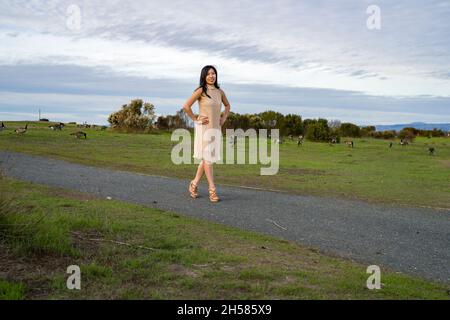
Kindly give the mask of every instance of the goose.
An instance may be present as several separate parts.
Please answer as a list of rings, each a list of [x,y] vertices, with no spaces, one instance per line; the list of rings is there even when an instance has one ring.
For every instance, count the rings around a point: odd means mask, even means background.
[[[77,132],[72,133],[69,135],[74,135],[78,138],[81,138],[83,135],[86,140],[87,138],[87,134],[81,131],[77,131]]]
[[[5,126],[3,122],[2,123],[0,127],[0,132],[4,130],[5,128]]]
[[[51,128],[53,130],[60,130],[60,131],[64,128],[64,124],[60,123],[61,124],[51,125],[48,127]]]
[[[21,127],[18,128],[14,131],[18,134],[24,134],[27,130],[27,125],[29,124],[26,124],[25,128]]]
[[[345,141],[345,144],[352,148],[354,147],[354,144],[352,140],[348,141]]]

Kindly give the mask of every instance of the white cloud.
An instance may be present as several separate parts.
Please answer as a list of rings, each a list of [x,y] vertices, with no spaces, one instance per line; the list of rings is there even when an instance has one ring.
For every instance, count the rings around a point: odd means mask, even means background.
[[[373,1],[288,1],[267,2],[257,1],[180,1],[89,1],[34,1],[1,1],[0,6],[0,65],[40,64],[45,65],[72,65],[82,67],[109,69],[126,77],[139,76],[151,79],[167,79],[197,83],[200,69],[207,64],[218,65],[220,81],[230,84],[262,84],[304,88],[324,88],[357,92],[382,96],[419,96],[423,95],[450,97],[450,45],[447,41],[450,28],[449,16],[450,8],[446,2],[435,0],[425,2],[417,0],[377,1],[382,13],[382,30],[372,31],[366,29],[367,7]],[[72,31],[67,28],[67,7],[73,3],[81,7],[81,31]],[[95,97],[88,103],[94,108],[102,109],[102,103],[114,103],[126,96],[116,99]],[[345,106],[333,105],[329,107],[344,112]],[[162,105],[171,106],[176,102],[161,101]],[[52,103],[51,96],[39,96],[48,102]],[[63,100],[68,103],[82,98]]]
[[[401,95],[429,94],[448,96],[450,91],[450,79],[435,79],[430,75],[445,74],[449,69],[448,46],[442,37],[448,24],[441,13],[449,10],[439,0],[423,4],[417,1],[381,2],[383,27],[379,33],[368,31],[365,26],[367,4],[348,1],[315,3],[311,1],[284,1],[276,4],[252,1],[245,4],[235,1],[193,2],[188,5],[182,1],[134,1],[127,4],[127,10],[120,10],[122,3],[117,1],[101,2],[53,1],[49,2],[27,1],[18,4],[14,1],[5,1],[3,5],[4,32],[1,39],[7,49],[0,57],[1,63],[34,62],[55,62],[59,59],[83,66],[107,66],[127,74],[140,74],[151,78],[162,77],[188,78],[198,73],[200,66],[212,62],[219,66],[227,80],[233,82],[262,83],[355,90],[374,94]],[[66,28],[66,8],[73,3],[79,4],[82,14],[82,28],[80,32],[72,32]],[[360,71],[380,77],[365,78],[355,77]],[[432,42],[424,35],[424,31],[431,31]],[[19,31],[19,36],[9,37],[11,31]],[[243,59],[241,51],[247,51]],[[440,24],[436,29],[436,18]],[[259,55],[273,61],[268,62]]]
[[[69,64],[92,67],[108,67],[125,75],[133,75],[151,78],[168,78],[181,80],[191,79],[196,82],[201,67],[206,64],[213,64],[218,66],[221,78],[234,83],[249,83],[283,85],[294,87],[318,87],[345,90],[352,90],[379,95],[418,95],[427,94],[439,96],[450,96],[450,80],[420,78],[408,75],[400,76],[391,76],[386,81],[371,77],[363,78],[353,77],[330,71],[323,71],[315,69],[294,69],[281,62],[275,63],[266,63],[254,61],[242,61],[196,50],[182,51],[175,48],[154,44],[149,44],[138,41],[129,41],[125,44],[117,41],[99,38],[79,39],[75,40],[59,36],[43,34],[21,34],[15,37],[11,37],[3,33],[0,37],[0,42],[8,49],[0,51],[0,61],[4,64],[34,63]]]

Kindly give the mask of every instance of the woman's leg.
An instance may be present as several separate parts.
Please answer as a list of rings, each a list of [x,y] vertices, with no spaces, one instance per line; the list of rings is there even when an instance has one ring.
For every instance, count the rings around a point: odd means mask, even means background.
[[[193,182],[195,185],[199,185],[199,183],[203,175],[204,171],[204,160],[202,160],[199,165],[197,171],[196,175],[193,181]]]
[[[204,170],[208,181],[209,187],[209,189],[215,189],[214,179],[213,174],[213,164],[206,161],[204,161]]]

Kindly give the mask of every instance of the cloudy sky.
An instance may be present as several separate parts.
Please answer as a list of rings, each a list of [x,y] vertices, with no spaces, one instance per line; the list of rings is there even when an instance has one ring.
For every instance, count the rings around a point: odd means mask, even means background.
[[[305,118],[322,117],[354,122],[360,125],[406,123],[416,121],[450,123],[450,0],[333,0],[262,1],[258,0],[162,1],[76,1],[0,0],[0,120],[35,120],[39,109],[49,120],[105,123],[109,114],[132,99],[139,98],[155,104],[157,114],[172,114],[180,108],[198,84],[200,70],[204,65],[213,64],[218,68],[219,82],[226,93],[234,111],[241,113],[256,113],[270,109],[285,113],[296,113]],[[372,11],[371,4],[380,8],[379,29],[373,28],[378,21],[376,11]]]

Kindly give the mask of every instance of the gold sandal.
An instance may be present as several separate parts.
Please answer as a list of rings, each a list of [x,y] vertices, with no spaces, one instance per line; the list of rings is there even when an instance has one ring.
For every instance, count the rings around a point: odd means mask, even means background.
[[[211,202],[218,202],[220,200],[216,193],[216,189],[208,189],[209,193],[209,197]]]
[[[189,188],[188,189],[190,193],[190,196],[195,199],[196,198],[198,197],[198,186],[193,183],[193,181],[191,181],[189,185]]]

